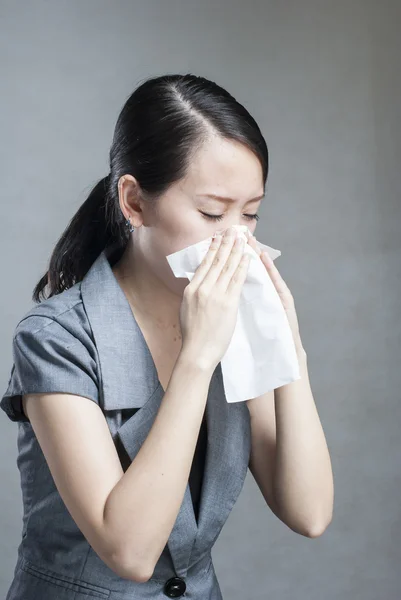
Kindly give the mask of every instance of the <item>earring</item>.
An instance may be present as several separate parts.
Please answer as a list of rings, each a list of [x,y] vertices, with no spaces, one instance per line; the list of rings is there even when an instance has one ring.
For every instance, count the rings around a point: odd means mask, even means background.
[[[125,226],[129,228],[129,232],[133,232],[134,231],[134,227],[131,223],[130,221],[131,217],[127,217],[129,218],[127,219],[125,224],[127,225]]]
[[[127,228],[128,226],[129,228],[129,232],[133,232],[135,228],[133,226],[130,222],[130,218],[132,217],[128,217],[125,224]]]

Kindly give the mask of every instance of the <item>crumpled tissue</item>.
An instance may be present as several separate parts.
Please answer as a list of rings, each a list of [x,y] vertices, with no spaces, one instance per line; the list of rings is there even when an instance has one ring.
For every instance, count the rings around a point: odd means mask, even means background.
[[[242,288],[236,325],[228,348],[221,360],[221,366],[226,399],[228,403],[243,401],[254,398],[300,378],[299,364],[293,337],[285,311],[276,289],[266,269],[257,253],[250,245],[246,243],[244,252],[251,255],[247,276]],[[209,248],[212,236],[197,243],[184,248],[166,257],[175,276],[191,280]],[[257,241],[261,251],[267,251],[273,260],[280,256],[281,252]],[[245,226],[234,226],[240,231],[240,235],[247,241],[246,232],[250,230]]]

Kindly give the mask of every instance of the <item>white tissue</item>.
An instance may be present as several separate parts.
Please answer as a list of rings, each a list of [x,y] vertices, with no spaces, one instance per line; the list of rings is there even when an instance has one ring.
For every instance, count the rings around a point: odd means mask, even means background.
[[[246,244],[244,252],[251,255],[247,276],[242,289],[238,311],[237,321],[229,347],[221,360],[221,365],[226,399],[228,403],[243,401],[256,397],[300,378],[299,365],[292,333],[281,300],[269,275],[258,255],[250,245]],[[213,237],[209,238],[187,247],[166,257],[175,276],[188,278],[190,282],[197,268],[208,250]],[[261,251],[266,250],[274,261],[282,253],[257,241]],[[241,236],[247,241],[246,233],[249,229],[245,226],[234,226],[241,232]]]

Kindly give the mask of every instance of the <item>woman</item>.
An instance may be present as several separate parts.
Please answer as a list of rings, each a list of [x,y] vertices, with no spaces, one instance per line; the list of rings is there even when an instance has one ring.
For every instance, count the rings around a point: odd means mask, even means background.
[[[110,154],[110,174],[96,185],[55,246],[48,269],[35,288],[33,298],[38,304],[19,321],[13,339],[14,365],[1,406],[10,419],[19,423],[19,457],[24,509],[22,538],[8,600],[109,598],[115,600],[188,596],[201,600],[222,598],[210,552],[241,490],[249,466],[269,506],[288,525],[305,536],[319,535],[329,522],[332,503],[331,476],[327,448],[307,382],[306,355],[301,345],[291,294],[267,257],[261,258],[277,286],[293,328],[303,374],[301,380],[279,389],[283,406],[276,409],[285,438],[277,443],[273,393],[243,403],[226,403],[220,365],[234,329],[241,290],[247,274],[248,257],[230,225],[246,224],[254,232],[268,172],[268,151],[263,137],[253,118],[231,95],[211,81],[191,75],[169,75],[146,80],[127,100],[118,119]],[[165,256],[213,235],[218,221],[222,227],[191,282],[174,277]],[[288,482],[294,451],[303,470]],[[294,392],[304,408],[295,407]],[[298,431],[288,431],[296,418]],[[248,240],[257,249],[254,237]]]

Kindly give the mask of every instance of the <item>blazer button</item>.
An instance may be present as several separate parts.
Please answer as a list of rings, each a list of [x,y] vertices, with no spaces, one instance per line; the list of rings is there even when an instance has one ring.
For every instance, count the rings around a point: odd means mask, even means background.
[[[172,577],[165,583],[164,590],[164,594],[170,598],[174,598],[179,597],[183,595],[186,589],[186,584],[184,580],[180,577]]]

